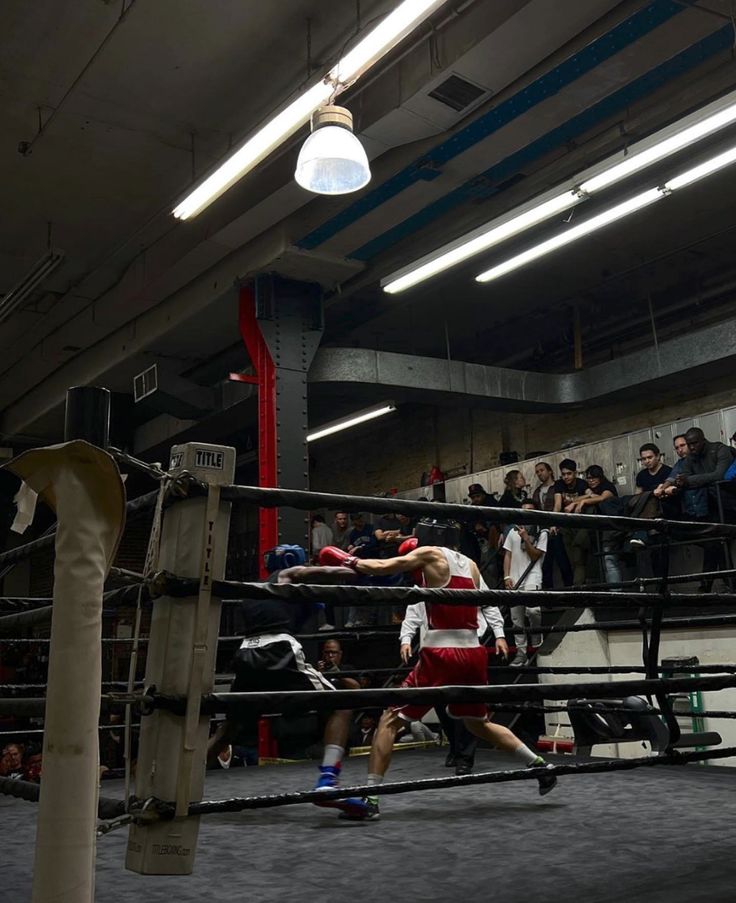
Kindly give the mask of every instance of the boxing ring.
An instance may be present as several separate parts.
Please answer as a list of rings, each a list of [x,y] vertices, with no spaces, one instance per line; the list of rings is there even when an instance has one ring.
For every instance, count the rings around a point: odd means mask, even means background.
[[[733,593],[673,594],[670,587],[686,578],[664,576],[635,582],[637,591],[485,591],[236,583],[222,580],[231,504],[409,514],[463,519],[468,507],[232,485],[234,450],[191,444],[174,449],[169,472],[148,468],[159,489],[127,504],[127,515],[154,510],[154,525],[143,574],[117,573],[128,585],[105,593],[103,586],[123,524],[122,509],[109,518],[107,546],[94,534],[92,559],[79,552],[76,567],[97,565],[82,581],[97,592],[96,614],[124,603],[152,609],[150,636],[140,635],[140,616],[132,640],[136,656],[149,647],[145,682],[136,684],[134,666],[125,687],[102,685],[99,665],[82,689],[79,710],[96,731],[100,705],[122,704],[142,725],[136,782],[105,782],[105,796],[97,799],[97,778],[88,760],[72,787],[64,767],[54,778],[54,728],[73,743],[78,689],[53,670],[55,631],[75,625],[58,556],[78,522],[58,506],[58,532],[0,556],[0,566],[8,566],[39,546],[57,543],[55,599],[1,600],[0,637],[53,616],[48,699],[0,694],[0,713],[45,714],[44,776],[41,785],[0,777],[0,807],[7,840],[1,875],[10,900],[29,899],[34,870],[33,901],[92,901],[95,875],[81,889],[57,885],[66,868],[51,840],[52,869],[43,860],[50,838],[39,844],[31,802],[57,826],[77,817],[83,799],[89,821],[78,832],[87,845],[77,869],[96,862],[97,899],[200,899],[204,893],[230,899],[288,900],[344,892],[361,901],[407,893],[420,900],[463,894],[469,899],[521,900],[529,891],[581,896],[588,900],[732,900],[730,817],[733,813],[733,772],[703,763],[736,757],[717,734],[683,736],[672,709],[671,694],[736,688],[736,664],[698,665],[696,676],[664,676],[659,653],[662,629],[726,626],[736,623],[736,597]],[[366,794],[361,761],[347,761],[340,790],[308,791],[311,777],[302,767],[209,773],[205,786],[204,761],[209,716],[217,713],[292,714],[336,709],[333,693],[216,693],[213,687],[216,649],[221,605],[265,598],[375,607],[416,601],[507,605],[522,602],[571,611],[614,607],[631,610],[631,620],[547,626],[545,633],[634,629],[642,635],[642,655],[631,667],[529,668],[527,674],[577,674],[584,679],[562,683],[339,691],[340,709],[414,702],[484,702],[497,712],[592,711],[594,719],[624,713],[630,738],[650,741],[652,752],[628,759],[555,758],[551,769],[561,778],[555,793],[541,802],[527,785],[542,769],[522,769],[500,753],[483,750],[476,774],[443,777],[440,750],[407,751],[396,762],[389,781],[369,791],[392,799],[387,820],[346,827],[312,802]],[[642,522],[630,518],[524,511],[525,523],[626,531],[640,530]],[[659,519],[646,522],[667,541],[736,535],[733,525],[674,522]],[[517,510],[474,508],[473,512],[507,524],[519,519]],[[102,646],[98,620],[92,619],[86,653],[92,663]],[[635,719],[623,703],[634,695],[652,701]],[[636,676],[622,681],[595,681],[595,674]],[[97,465],[109,470],[113,459],[96,449]],[[733,719],[736,712],[712,710],[704,717]],[[704,614],[677,614],[697,606]],[[220,464],[213,475],[206,461]]]

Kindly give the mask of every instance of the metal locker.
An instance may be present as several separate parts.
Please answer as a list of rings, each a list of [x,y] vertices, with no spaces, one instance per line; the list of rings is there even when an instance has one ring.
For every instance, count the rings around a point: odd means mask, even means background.
[[[673,444],[674,437],[679,434],[676,423],[671,422],[663,425],[653,427],[652,431],[653,435],[653,442],[659,447],[662,454],[662,462],[671,467],[677,459],[677,455],[674,451]]]
[[[727,437],[724,441],[724,436],[721,413],[721,411],[699,415],[696,419],[696,425],[702,429],[707,440],[714,441],[728,442]]]
[[[475,480],[467,477],[451,478],[445,481],[445,487],[446,499],[447,503],[460,504],[466,499],[466,493],[467,487]],[[467,482],[469,478],[471,482]]]
[[[726,443],[730,442],[730,437],[733,436],[736,431],[736,406],[734,407],[724,409],[721,413],[725,439],[723,441]]]

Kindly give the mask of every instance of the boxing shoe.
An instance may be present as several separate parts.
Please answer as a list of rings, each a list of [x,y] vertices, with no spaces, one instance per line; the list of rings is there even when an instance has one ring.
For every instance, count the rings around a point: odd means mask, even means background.
[[[319,550],[318,559],[319,566],[331,566],[346,567],[355,570],[360,559],[334,546],[327,546]]]
[[[340,766],[319,766],[319,776],[316,784],[313,790],[320,791],[339,789]],[[345,809],[347,801],[339,799],[337,800],[331,799],[322,801],[315,801],[314,805],[325,808],[330,808]]]
[[[538,777],[539,791],[540,796],[544,796],[553,790],[557,783],[557,778],[555,774],[551,773]],[[550,768],[554,767],[544,761],[539,755],[538,758],[527,767],[532,768],[537,768],[541,767]]]
[[[359,822],[378,821],[380,816],[378,797],[374,796],[358,797],[350,798],[340,801],[347,804],[339,814],[339,818],[346,821]]]

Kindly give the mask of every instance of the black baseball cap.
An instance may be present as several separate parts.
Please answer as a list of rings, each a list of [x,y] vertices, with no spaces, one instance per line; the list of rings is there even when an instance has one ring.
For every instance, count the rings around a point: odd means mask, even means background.
[[[468,495],[471,496],[477,494],[488,494],[485,488],[480,484],[471,484],[468,489]]]

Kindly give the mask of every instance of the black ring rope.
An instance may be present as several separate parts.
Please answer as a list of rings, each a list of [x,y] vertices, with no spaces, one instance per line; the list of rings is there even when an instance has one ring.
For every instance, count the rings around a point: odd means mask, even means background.
[[[589,591],[634,588],[640,586],[647,586],[661,583],[661,577],[638,577],[625,581],[610,583],[603,583],[579,584],[568,587],[563,591]],[[720,578],[724,579],[736,576],[736,568],[720,570],[669,576],[668,581],[670,585],[688,583],[704,580]],[[657,545],[657,549],[662,547]]]
[[[318,690],[292,692],[278,691],[270,692],[212,693],[202,696],[201,714],[213,714],[232,711],[253,713],[278,712],[292,714],[306,710],[327,711],[337,708],[348,709],[373,708],[411,704],[432,706],[436,703],[479,703],[491,705],[500,702],[518,702],[552,700],[565,700],[578,697],[605,698],[634,695],[650,695],[657,691],[665,693],[684,693],[694,690],[712,691],[736,687],[736,675],[716,675],[712,676],[667,678],[609,682],[530,684],[515,684],[387,689],[340,690],[337,694]],[[157,693],[153,687],[140,700],[145,709],[161,708],[182,715],[186,705],[186,696]]]
[[[450,589],[400,586],[392,587],[353,585],[326,585],[302,583],[280,584],[257,582],[213,581],[213,594],[223,599],[253,601],[276,598],[287,601],[322,601],[337,605],[362,606],[370,607],[423,601],[462,606],[470,602],[481,605],[514,605],[523,602],[537,606],[562,608],[621,607],[636,607],[662,604],[662,594],[636,592],[622,593],[552,590]],[[718,606],[736,602],[736,593],[681,593],[666,599],[673,607]],[[160,574],[153,578],[153,587],[156,592],[175,597],[186,597],[198,594],[199,581]]]
[[[448,776],[401,781],[368,786],[359,785],[324,791],[301,791],[252,797],[234,797],[229,799],[211,800],[190,804],[188,814],[195,816],[304,804],[372,795],[386,796],[410,792],[538,779],[549,775],[566,776],[634,770],[638,768],[668,765],[684,765],[688,763],[733,757],[736,753],[736,746],[705,751],[675,752],[663,755],[625,759],[605,760],[489,772],[457,776]],[[157,801],[156,808],[161,818],[172,818],[174,813],[174,804]]]
[[[392,513],[413,513],[432,518],[450,518],[462,521],[471,518],[480,518],[501,523],[516,523],[519,519],[519,509],[416,501],[324,493],[301,490],[233,485],[221,487],[221,499],[256,504],[262,507],[287,507],[309,511],[324,508],[349,512]],[[713,535],[736,536],[736,525],[667,520],[663,518],[643,519],[630,517],[524,510],[524,523],[542,526],[580,527],[593,530],[636,532],[646,525],[647,529],[660,531],[668,527],[687,537],[704,537]]]

